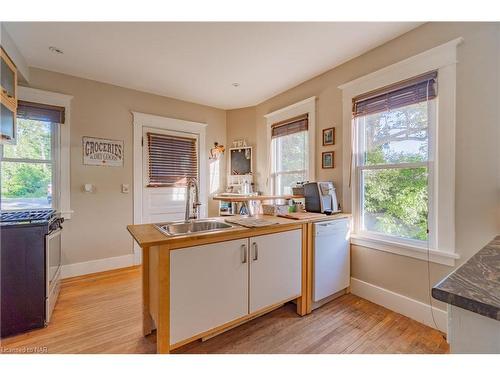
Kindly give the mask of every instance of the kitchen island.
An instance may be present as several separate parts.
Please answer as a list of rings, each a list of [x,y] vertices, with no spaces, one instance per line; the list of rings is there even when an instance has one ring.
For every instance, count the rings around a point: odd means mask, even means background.
[[[157,329],[157,353],[168,353],[172,350],[195,340],[208,338],[275,309],[290,301],[296,301],[298,314],[302,316],[311,312],[312,276],[312,223],[321,220],[331,220],[349,217],[346,213],[319,218],[296,220],[267,216],[260,217],[275,223],[265,227],[249,228],[236,225],[203,233],[193,233],[170,236],[164,234],[152,224],[130,225],[127,228],[142,249],[143,278],[143,334],[147,335]],[[210,218],[222,223],[224,218]]]
[[[461,266],[432,289],[433,297],[448,304],[448,340],[452,353],[500,353],[500,235],[490,242]]]

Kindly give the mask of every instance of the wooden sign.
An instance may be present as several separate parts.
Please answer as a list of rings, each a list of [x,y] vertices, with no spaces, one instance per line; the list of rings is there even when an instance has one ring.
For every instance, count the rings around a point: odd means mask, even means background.
[[[83,165],[105,166],[122,167],[123,165],[123,158],[124,146],[123,141],[112,140],[89,137],[82,137],[83,155]]]

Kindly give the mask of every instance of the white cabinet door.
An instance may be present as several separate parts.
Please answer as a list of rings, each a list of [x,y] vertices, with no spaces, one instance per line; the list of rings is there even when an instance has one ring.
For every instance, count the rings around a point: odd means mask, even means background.
[[[255,237],[250,238],[250,313],[254,312],[258,310],[297,296],[301,295],[301,249],[302,245],[301,230],[294,230],[285,232]]]
[[[170,343],[173,344],[248,314],[248,239],[242,239],[175,250],[170,253]]]

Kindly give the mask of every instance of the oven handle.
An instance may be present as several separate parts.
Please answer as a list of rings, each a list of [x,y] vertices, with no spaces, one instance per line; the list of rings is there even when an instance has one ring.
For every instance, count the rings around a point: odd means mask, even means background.
[[[50,240],[51,240],[57,236],[60,236],[62,232],[62,229],[57,229],[57,230],[53,232],[46,235],[45,242],[45,256],[46,262],[45,266],[46,282],[46,288],[47,294],[49,291],[49,285],[50,279],[49,281],[48,273],[50,260],[49,251],[49,244]],[[61,265],[59,265],[60,269]]]
[[[46,235],[46,241],[48,241],[53,238],[56,237],[56,236],[61,234],[62,230],[62,228],[61,228],[57,229],[57,230]]]
[[[45,267],[46,291],[45,310],[46,314],[45,319],[47,324],[49,320],[49,304],[50,290],[49,267],[50,262],[49,249],[49,242],[54,238],[61,235],[62,231],[62,228],[60,228],[55,231],[50,233],[45,236],[45,258],[46,262]],[[61,264],[60,264],[58,269],[56,273],[60,272]]]

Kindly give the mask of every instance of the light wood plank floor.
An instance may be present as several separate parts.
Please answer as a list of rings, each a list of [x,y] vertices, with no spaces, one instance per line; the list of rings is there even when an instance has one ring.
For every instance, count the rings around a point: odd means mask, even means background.
[[[345,295],[316,310],[310,315],[300,318],[295,312],[295,306],[290,304],[204,342],[198,341],[178,349],[173,353],[447,353],[449,348],[441,333],[406,317],[353,295]],[[156,347],[154,334],[144,338],[142,333],[140,269],[136,267],[65,280],[50,325],[46,328],[2,340],[1,345],[3,353],[30,348],[46,348],[47,353],[153,353]]]

